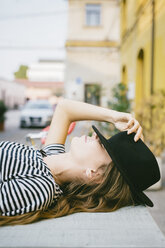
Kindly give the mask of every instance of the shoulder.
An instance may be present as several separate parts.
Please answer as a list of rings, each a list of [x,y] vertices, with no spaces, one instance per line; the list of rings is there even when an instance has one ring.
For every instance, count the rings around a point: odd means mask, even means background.
[[[50,144],[42,148],[41,151],[45,152],[47,156],[61,153],[65,153],[65,146],[64,144],[54,143],[55,144]]]

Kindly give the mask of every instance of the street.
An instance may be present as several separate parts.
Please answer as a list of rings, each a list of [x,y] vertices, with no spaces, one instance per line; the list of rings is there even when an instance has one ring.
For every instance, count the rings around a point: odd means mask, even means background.
[[[23,129],[19,127],[19,124],[20,110],[11,110],[6,113],[5,128],[6,129],[2,132],[0,132],[0,140],[2,141],[4,140],[13,141],[28,145],[32,145],[30,143],[26,141],[26,135],[30,133],[37,133],[41,132],[43,128],[23,128]],[[83,121],[81,122],[77,122],[75,127],[72,133],[71,134],[67,136],[67,138],[65,146],[66,146],[66,151],[70,150],[69,149],[71,139],[75,136],[80,136],[84,134],[88,134],[88,128],[91,126],[92,122]],[[36,142],[36,148],[40,148],[40,143],[37,139]]]
[[[35,129],[29,128],[23,129],[19,128],[19,121],[20,111],[18,110],[11,110],[6,113],[5,127],[5,131],[4,132],[0,132],[0,140],[6,140],[18,142],[25,144],[26,144],[26,135],[29,133],[39,132],[42,130],[40,129]]]
[[[27,145],[26,136],[29,133],[36,133],[41,132],[42,129],[34,128],[30,128],[20,129],[19,126],[19,117],[20,111],[18,110],[11,110],[7,112],[6,117],[5,126],[5,130],[4,132],[0,132],[0,141],[5,140],[19,142]],[[165,157],[163,157],[163,164],[162,171],[163,185],[161,190],[153,191],[145,191],[148,197],[152,200],[154,204],[154,208],[147,207],[149,211],[161,230],[165,235]],[[73,131],[70,135],[68,135],[66,142],[66,153],[69,149],[71,139],[75,136],[80,136],[84,134],[88,134],[89,129],[90,127],[93,123],[89,121],[80,121],[82,122],[77,122],[75,127]]]

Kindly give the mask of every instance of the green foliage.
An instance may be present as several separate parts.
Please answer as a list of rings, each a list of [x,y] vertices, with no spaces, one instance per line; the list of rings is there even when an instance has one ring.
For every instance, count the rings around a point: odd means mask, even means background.
[[[102,93],[102,86],[101,86],[98,84],[93,84],[89,85],[86,85],[86,97],[85,101],[88,103],[96,105],[100,105],[100,96]]]
[[[15,77],[15,78],[20,79],[27,79],[27,75],[26,74],[28,67],[29,66],[24,65],[20,65],[20,66],[18,71],[14,73]]]
[[[94,85],[90,85],[90,87],[88,87],[88,93],[92,95],[96,95],[95,96],[99,97],[100,92],[101,90],[101,86],[98,84],[99,85],[95,84]]]
[[[5,112],[9,109],[7,107],[1,99],[0,101],[0,122],[3,122],[5,119]]]
[[[130,112],[131,110],[131,105],[130,101],[127,96],[127,92],[128,90],[125,84],[121,83],[118,83],[112,90],[112,98],[111,102],[110,99],[107,104],[109,109],[110,109],[122,112]],[[116,127],[112,124],[103,122],[100,122],[99,125],[101,129],[102,129],[105,136],[109,137],[119,132],[119,130],[115,128]]]
[[[120,83],[112,89],[113,96],[113,100],[108,102],[108,104],[109,108],[110,108],[117,111],[124,112],[129,112],[131,111],[131,107],[130,102],[127,97],[127,90],[128,90],[126,86],[124,85],[126,84]]]

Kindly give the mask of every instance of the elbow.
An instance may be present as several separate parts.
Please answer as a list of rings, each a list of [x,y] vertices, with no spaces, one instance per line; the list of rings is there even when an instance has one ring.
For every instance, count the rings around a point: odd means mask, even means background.
[[[67,103],[67,99],[62,99],[62,101],[61,99],[57,105],[58,108],[64,110],[65,110],[65,107]]]
[[[57,106],[63,106],[67,100],[65,97],[64,99],[62,99],[59,101]]]
[[[62,101],[61,99],[57,105],[55,113],[56,112],[57,112],[63,115],[64,118],[64,116],[68,118],[68,111],[67,107],[68,103],[67,99],[62,99]]]

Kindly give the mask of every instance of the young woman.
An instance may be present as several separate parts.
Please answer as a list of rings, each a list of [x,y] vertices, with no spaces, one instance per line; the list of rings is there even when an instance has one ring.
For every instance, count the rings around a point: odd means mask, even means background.
[[[124,206],[141,204],[153,206],[152,202],[142,191],[159,180],[160,176],[158,166],[155,157],[143,142],[142,128],[137,120],[131,114],[116,111],[78,101],[64,99],[58,105],[54,113],[46,141],[45,146],[40,150],[36,150],[30,147],[14,142],[4,141],[0,142],[0,182],[1,186],[0,195],[0,225],[11,225],[31,223],[46,218],[55,218],[77,212],[93,212],[114,211]],[[93,120],[113,123],[120,132],[109,139],[107,139],[99,132],[95,126],[92,126],[94,131],[92,137],[87,136],[75,137],[72,139],[69,152],[65,152],[65,142],[70,124],[74,121],[80,121],[82,120]]]

